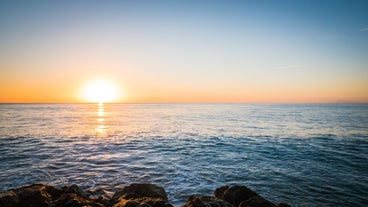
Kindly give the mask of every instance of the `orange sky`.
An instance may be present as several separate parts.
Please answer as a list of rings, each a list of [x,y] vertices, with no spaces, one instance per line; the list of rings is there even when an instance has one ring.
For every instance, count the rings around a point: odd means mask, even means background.
[[[310,7],[322,12],[312,14],[297,2],[284,2],[281,7],[271,2],[267,5],[255,3],[225,2],[210,3],[203,1],[200,6],[189,1],[185,6],[180,2],[169,4],[161,2],[156,5],[130,2],[108,3],[95,2],[88,4],[82,1],[73,5],[69,2],[22,4],[0,3],[0,102],[6,103],[29,102],[63,102],[87,102],[81,91],[89,80],[96,79],[105,80],[114,84],[119,94],[115,101],[124,103],[167,102],[199,102],[306,103],[335,103],[345,102],[368,103],[368,27],[361,17],[367,15],[358,3],[347,6],[342,4],[330,5],[329,10],[324,10],[325,5],[311,3]],[[347,14],[357,14],[342,16],[338,13],[342,10]]]

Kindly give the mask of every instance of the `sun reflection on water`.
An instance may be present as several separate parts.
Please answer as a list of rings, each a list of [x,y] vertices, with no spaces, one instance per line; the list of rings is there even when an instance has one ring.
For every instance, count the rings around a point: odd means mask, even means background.
[[[106,129],[105,120],[106,122],[105,117],[106,115],[103,102],[98,104],[97,119],[96,118],[97,124],[96,131],[99,135],[103,135],[106,134]]]

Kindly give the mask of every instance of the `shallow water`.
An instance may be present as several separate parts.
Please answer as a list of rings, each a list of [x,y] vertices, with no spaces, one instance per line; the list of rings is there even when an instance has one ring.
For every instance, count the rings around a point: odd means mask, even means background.
[[[215,188],[223,185],[239,184],[247,186],[274,202],[285,202],[295,206],[366,206],[368,202],[368,105],[305,105],[219,104],[26,104],[0,104],[0,191],[38,182],[46,183],[59,186],[77,184],[94,194],[112,194],[117,187],[134,182],[151,182],[164,187],[169,195],[170,202],[176,205],[182,205],[190,194],[211,194]]]

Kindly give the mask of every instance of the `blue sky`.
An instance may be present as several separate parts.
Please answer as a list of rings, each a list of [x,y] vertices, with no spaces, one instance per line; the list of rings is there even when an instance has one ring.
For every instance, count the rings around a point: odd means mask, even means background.
[[[117,81],[123,83],[132,101],[148,100],[188,101],[190,96],[197,97],[198,101],[231,102],[268,102],[311,102],[332,102],[340,100],[366,102],[368,96],[368,80],[368,1],[293,0],[295,1],[61,1],[0,1],[0,55],[2,78],[12,77],[13,81],[39,80],[44,76],[62,78],[76,87],[83,76],[96,75],[106,75],[112,77],[123,77]],[[183,98],[166,98],[174,94],[181,94]],[[198,99],[208,95],[208,99]]]

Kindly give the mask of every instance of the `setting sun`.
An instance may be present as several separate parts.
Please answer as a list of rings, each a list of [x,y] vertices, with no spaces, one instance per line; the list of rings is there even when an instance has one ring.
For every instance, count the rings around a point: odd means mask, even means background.
[[[113,82],[105,80],[95,80],[88,82],[83,89],[81,95],[83,100],[89,102],[96,102],[100,103],[109,102],[113,102],[118,101],[120,95],[117,88],[113,83]]]

